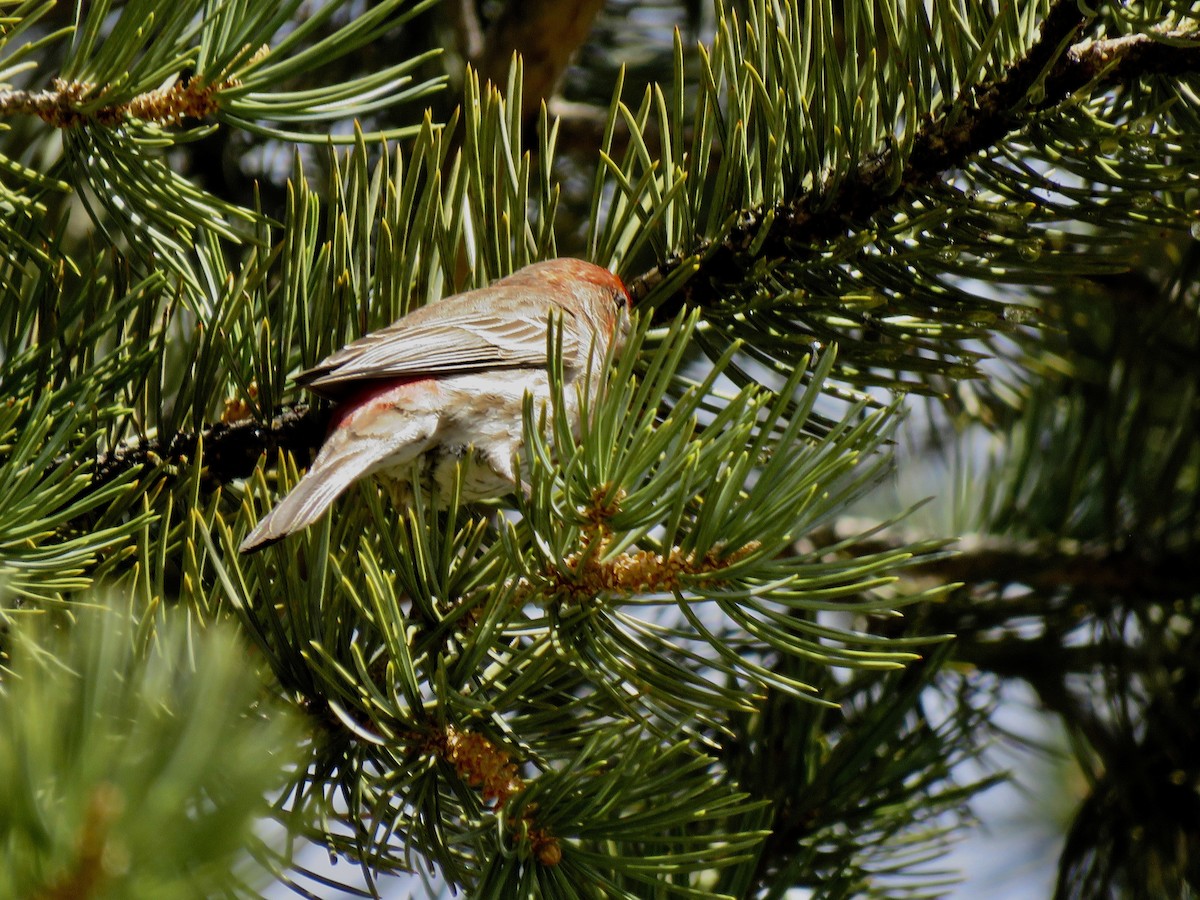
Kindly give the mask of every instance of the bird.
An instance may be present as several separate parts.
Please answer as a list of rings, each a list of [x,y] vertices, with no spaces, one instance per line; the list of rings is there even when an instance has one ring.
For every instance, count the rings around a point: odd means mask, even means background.
[[[254,552],[312,524],[357,480],[371,475],[382,481],[399,508],[411,503],[414,490],[444,498],[450,496],[457,466],[462,465],[461,498],[468,501],[505,496],[521,484],[513,461],[522,444],[524,398],[527,393],[542,405],[551,398],[547,334],[553,320],[561,338],[565,409],[576,434],[580,424],[580,390],[594,395],[604,375],[604,363],[611,345],[619,355],[631,330],[631,294],[619,277],[606,268],[578,259],[558,258],[531,264],[483,288],[459,293],[416,309],[389,325],[355,340],[297,376],[297,383],[335,403],[327,436],[305,476],[258,523],[239,546],[240,553]]]

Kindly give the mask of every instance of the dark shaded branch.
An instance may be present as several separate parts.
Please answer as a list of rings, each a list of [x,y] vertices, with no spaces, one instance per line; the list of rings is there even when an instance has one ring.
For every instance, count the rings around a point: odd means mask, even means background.
[[[989,544],[921,566],[919,571],[945,581],[972,584],[992,583],[998,585],[1022,584],[1043,594],[1066,589],[1113,595],[1143,594],[1172,597],[1200,589],[1200,572],[1191,560],[1180,557],[1147,560],[1131,552],[1100,550],[1075,550],[1043,547],[1032,543]]]
[[[966,538],[955,553],[913,565],[908,576],[922,583],[963,585],[940,601],[922,606],[920,613],[924,633],[971,635],[1012,628],[1023,622],[1040,621],[1045,630],[1061,636],[1087,621],[1100,619],[1119,608],[1140,609],[1200,594],[1200,572],[1191,553],[1144,555],[1135,551],[1085,546],[1069,541],[1054,543],[998,538],[976,539]],[[797,548],[802,553],[846,543],[871,527],[861,520],[847,518],[808,536]],[[922,538],[918,535],[891,534],[877,538],[853,541],[854,556],[893,552]],[[879,624],[880,629],[904,629],[902,621]]]
[[[756,244],[756,258],[800,257],[893,207],[899,198],[927,187],[965,165],[971,156],[993,147],[1089,85],[1102,90],[1148,75],[1175,75],[1200,72],[1200,47],[1168,45],[1143,35],[1077,43],[1056,58],[1062,45],[1076,39],[1088,21],[1074,0],[1058,0],[1041,25],[1039,37],[1025,58],[1012,65],[1000,80],[978,86],[925,123],[916,136],[898,182],[892,180],[897,149],[890,145],[838,178],[775,206],[771,217],[766,208],[751,209],[713,251],[703,243],[630,281],[630,291],[639,301],[688,257],[710,251],[683,290],[656,308],[656,317],[671,319],[682,305],[708,306],[727,294],[726,286],[739,283],[749,267],[744,251]]]
[[[937,630],[955,633],[977,632],[1008,626],[1023,620],[1038,619],[1056,631],[1068,631],[1085,621],[1102,617],[1118,607],[1141,608],[1200,593],[1200,573],[1187,553],[1151,558],[1126,551],[1045,547],[1023,542],[1004,547],[993,544],[914,568],[914,572],[943,583],[963,583],[963,587],[944,602],[928,609],[926,621]],[[997,602],[981,602],[985,597]]]
[[[1161,555],[1150,558],[1133,551],[1084,546],[1070,540],[1054,543],[1021,539],[965,537],[953,553],[914,565],[909,571],[920,577],[947,583],[1004,588],[1020,584],[1044,596],[1065,590],[1084,590],[1094,594],[1124,596],[1135,594],[1174,597],[1200,593],[1200,571],[1190,554]],[[850,516],[809,535],[799,547],[803,553],[845,542],[870,529],[873,523]],[[877,538],[853,541],[856,556],[892,551],[921,540],[924,535],[890,534]],[[1027,611],[1045,608],[1044,600]]]
[[[329,419],[329,409],[298,406],[283,409],[269,424],[248,420],[212,425],[201,432],[179,432],[168,437],[148,439],[125,445],[98,458],[93,473],[93,484],[97,489],[130,469],[181,464],[194,457],[202,437],[206,477],[215,483],[222,484],[250,474],[262,454],[283,450],[304,458],[324,441]]]

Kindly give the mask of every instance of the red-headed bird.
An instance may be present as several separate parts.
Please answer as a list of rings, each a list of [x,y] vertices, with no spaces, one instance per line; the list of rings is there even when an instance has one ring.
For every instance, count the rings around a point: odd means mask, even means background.
[[[369,474],[383,480],[397,504],[406,505],[414,488],[447,497],[452,489],[455,464],[464,462],[462,495],[467,501],[501,496],[513,490],[519,479],[512,460],[522,441],[523,400],[527,391],[540,403],[550,398],[546,339],[550,320],[560,318],[567,414],[579,428],[578,387],[593,394],[604,376],[603,362],[611,344],[622,349],[630,330],[630,295],[620,279],[606,269],[580,260],[561,258],[530,265],[484,288],[457,294],[415,310],[389,326],[350,343],[297,377],[308,389],[337,402],[327,438],[308,472],[243,541],[239,550],[249,553],[313,523],[353,482]]]

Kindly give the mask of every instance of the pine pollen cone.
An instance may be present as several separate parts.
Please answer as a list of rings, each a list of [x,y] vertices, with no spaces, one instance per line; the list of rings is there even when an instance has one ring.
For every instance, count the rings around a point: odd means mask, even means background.
[[[496,801],[496,806],[502,806],[514,795],[525,789],[525,782],[517,775],[517,767],[509,761],[508,753],[500,749],[487,738],[479,734],[447,726],[441,739],[430,740],[430,749],[441,758],[453,766],[460,777],[470,786],[480,788],[485,802]]]
[[[583,601],[607,593],[636,594],[671,593],[684,588],[684,579],[721,571],[757,549],[758,542],[750,542],[732,553],[719,557],[713,551],[697,562],[694,553],[685,553],[677,546],[664,555],[644,550],[625,553],[603,562],[598,559],[600,553],[588,555],[581,551],[569,556],[555,578],[559,592],[576,601]],[[564,572],[570,572],[574,577],[565,577]]]

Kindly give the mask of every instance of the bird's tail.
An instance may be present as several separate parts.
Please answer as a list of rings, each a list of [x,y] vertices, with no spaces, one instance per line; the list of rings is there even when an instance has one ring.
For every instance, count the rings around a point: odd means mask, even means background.
[[[239,550],[243,553],[254,552],[312,524],[357,479],[370,472],[381,462],[395,456],[403,441],[371,441],[357,440],[336,432],[318,455],[311,468],[289,493],[263,518],[241,544]],[[419,452],[420,446],[411,449]]]
[[[340,460],[348,464],[319,466],[315,464],[285,497],[261,520],[239,547],[240,553],[250,553],[276,542],[289,534],[311,525],[364,470],[369,461],[363,461],[363,465],[352,465],[359,460]]]

